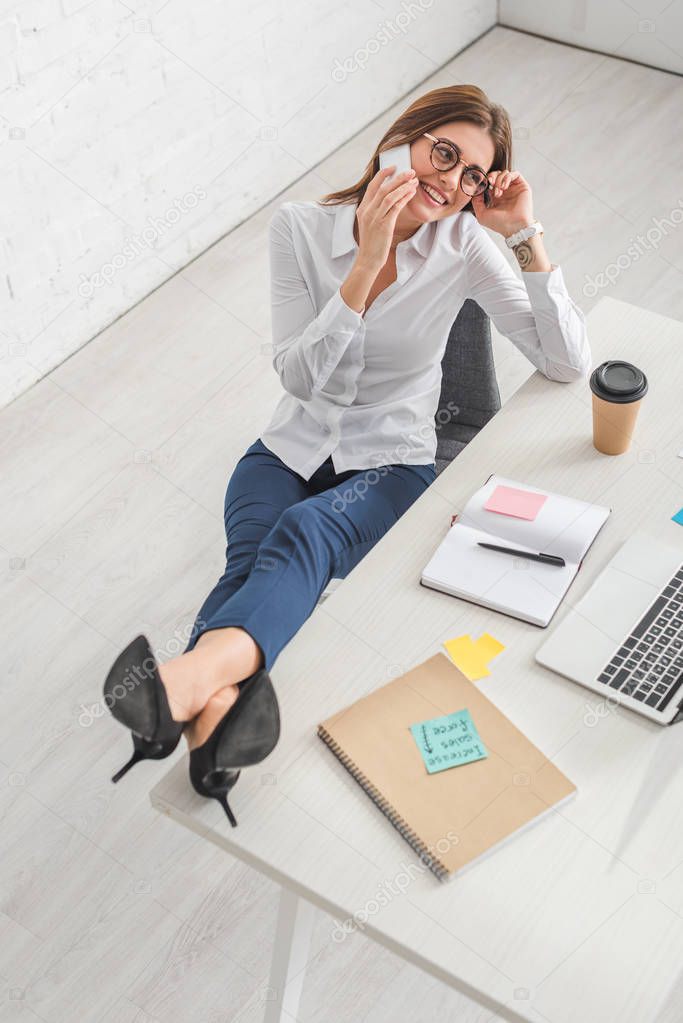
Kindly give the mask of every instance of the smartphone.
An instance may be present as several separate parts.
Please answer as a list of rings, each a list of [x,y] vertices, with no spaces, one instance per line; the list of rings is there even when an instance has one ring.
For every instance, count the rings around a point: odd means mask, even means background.
[[[389,180],[393,180],[402,173],[411,169],[410,144],[407,143],[396,146],[384,151],[380,152],[379,157],[380,170],[391,165],[396,165],[396,170]]]

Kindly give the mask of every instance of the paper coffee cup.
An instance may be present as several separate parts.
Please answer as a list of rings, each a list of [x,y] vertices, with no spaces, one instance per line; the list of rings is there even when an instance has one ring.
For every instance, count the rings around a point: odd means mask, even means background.
[[[645,374],[631,363],[616,360],[605,362],[594,370],[590,378],[593,412],[593,442],[596,449],[603,453],[613,455],[624,453],[630,446],[635,425],[642,400],[649,388]]]

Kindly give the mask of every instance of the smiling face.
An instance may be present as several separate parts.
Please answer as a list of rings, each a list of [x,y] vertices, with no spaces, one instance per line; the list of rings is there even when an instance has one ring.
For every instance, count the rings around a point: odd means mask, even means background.
[[[439,171],[432,165],[430,156],[433,143],[423,135],[411,144],[411,164],[420,183],[413,197],[401,211],[397,220],[404,229],[430,221],[441,220],[463,209],[472,198],[465,194],[460,186],[460,179],[465,165],[475,165],[488,174],[494,159],[495,153],[494,143],[487,130],[470,122],[457,121],[442,124],[430,130],[430,134],[439,139],[447,139],[457,146],[462,155],[462,160],[450,171]],[[440,203],[428,195],[425,185],[439,193],[444,202]]]

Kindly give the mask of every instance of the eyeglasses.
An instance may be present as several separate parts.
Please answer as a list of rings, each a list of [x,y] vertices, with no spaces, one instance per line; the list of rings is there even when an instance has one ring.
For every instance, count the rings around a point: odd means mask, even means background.
[[[424,136],[433,142],[430,157],[432,165],[439,171],[450,171],[462,161],[462,155],[456,146],[448,140],[439,139],[425,131]],[[469,165],[464,167],[460,179],[460,186],[465,194],[471,197],[487,192],[490,187],[490,183],[487,177],[479,167]]]

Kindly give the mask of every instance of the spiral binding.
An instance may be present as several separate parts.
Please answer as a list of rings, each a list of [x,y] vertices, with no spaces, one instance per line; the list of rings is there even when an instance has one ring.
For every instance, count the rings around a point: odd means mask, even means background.
[[[448,870],[440,860],[430,852],[428,847],[365,775],[332,737],[323,725],[318,725],[318,734],[351,775],[360,785],[378,807],[434,874],[442,881],[447,880],[449,876]]]

